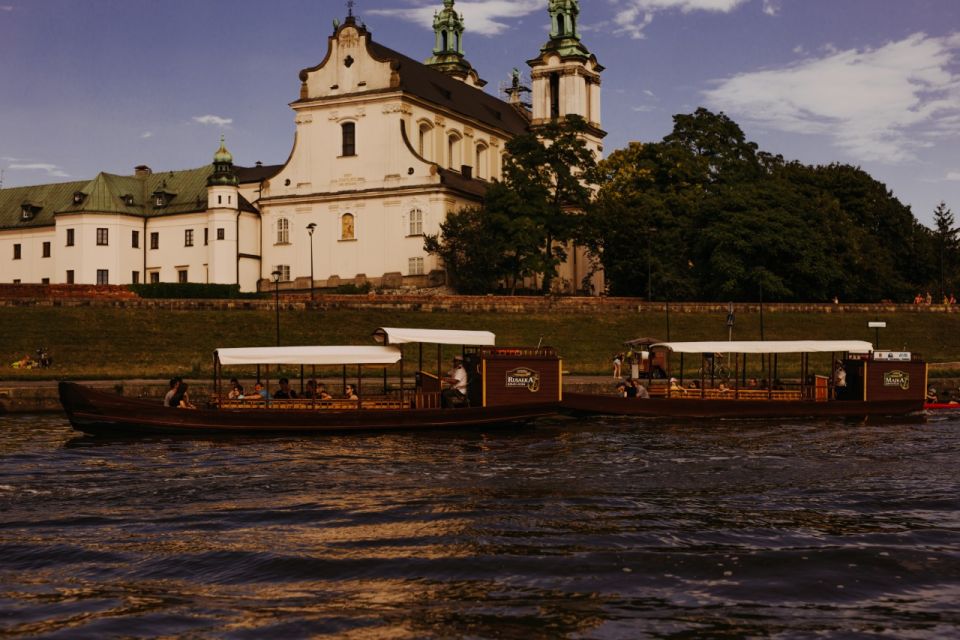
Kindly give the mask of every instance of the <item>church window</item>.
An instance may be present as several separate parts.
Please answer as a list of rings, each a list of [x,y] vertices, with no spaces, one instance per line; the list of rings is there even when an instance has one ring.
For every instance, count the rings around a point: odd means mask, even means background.
[[[550,117],[553,119],[559,118],[560,114],[560,75],[557,73],[552,73],[549,78],[550,108]]]
[[[51,258],[51,242],[45,240],[42,245],[42,258]]]
[[[131,248],[139,248],[139,230],[132,230],[131,241]]]
[[[75,230],[71,228],[72,229],[66,229],[66,246],[74,246],[75,242]]]
[[[428,123],[423,122],[419,126],[418,152],[421,157],[429,160],[432,155],[431,150],[431,142],[432,126]]]
[[[356,130],[355,123],[351,122],[346,122],[341,125],[342,131],[342,156],[356,156]]]
[[[276,244],[289,244],[289,220],[285,218],[281,218],[277,220],[277,237]]]
[[[158,271],[152,271],[149,273],[150,279],[150,283],[152,284],[156,284],[160,282],[160,272]]]
[[[66,283],[69,284],[74,284],[75,282],[75,271],[73,270],[67,270],[66,273]]]
[[[421,209],[416,208],[416,209],[411,210],[409,220],[409,236],[418,236],[423,234],[423,213]]]
[[[288,282],[291,280],[291,276],[290,265],[277,265],[274,271],[279,273],[279,277],[278,282]]]
[[[182,284],[188,283],[188,269],[178,269],[177,274],[178,272],[178,282]]]
[[[476,148],[476,158],[475,163],[476,173],[476,177],[482,179],[488,179],[487,164],[488,163],[487,156],[487,146],[484,144],[478,144]]]
[[[78,191],[74,193],[73,198],[73,202],[74,204],[78,204],[82,203],[85,197],[85,193]]]
[[[22,245],[18,243],[13,245],[13,260],[20,260],[22,256]]]
[[[97,269],[97,276],[96,285],[105,285],[109,284],[109,271],[106,269]]]
[[[460,170],[461,166],[460,150],[461,142],[461,137],[455,132],[448,135],[448,167],[456,170]]]
[[[355,222],[354,215],[350,213],[345,213],[341,218],[341,240],[355,240]]]
[[[194,244],[194,229],[185,229],[184,246],[187,247],[192,247]]]
[[[446,52],[448,49],[448,34],[446,30],[442,30],[441,33],[441,51]]]
[[[150,232],[150,250],[158,250],[159,246],[159,232]]]
[[[225,240],[225,229],[223,228],[217,228],[217,240]]]
[[[99,246],[105,246],[109,245],[109,228],[96,228],[96,244]]]

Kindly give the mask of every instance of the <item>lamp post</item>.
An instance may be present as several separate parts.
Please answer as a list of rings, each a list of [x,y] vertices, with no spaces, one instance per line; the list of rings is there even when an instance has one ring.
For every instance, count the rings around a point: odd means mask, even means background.
[[[276,342],[277,346],[280,346],[280,327],[279,304],[279,282],[282,274],[279,270],[275,270],[271,273],[275,287],[275,305],[276,327]]]
[[[313,244],[313,237],[315,229],[317,225],[314,223],[309,223],[306,228],[307,228],[310,240],[310,298],[312,303],[315,299],[314,290],[314,267]]]

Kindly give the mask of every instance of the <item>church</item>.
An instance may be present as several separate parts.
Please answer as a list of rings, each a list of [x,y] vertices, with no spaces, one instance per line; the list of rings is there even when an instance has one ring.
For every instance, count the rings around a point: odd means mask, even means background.
[[[437,233],[449,212],[481,204],[488,184],[501,177],[506,142],[534,126],[575,113],[589,124],[584,143],[600,158],[604,134],[600,120],[600,65],[580,40],[578,0],[547,0],[550,25],[548,40],[528,63],[530,70],[529,104],[516,81],[504,100],[481,89],[486,84],[463,53],[464,22],[451,0],[445,0],[434,17],[435,45],[431,56],[422,63],[377,43],[365,25],[352,14],[335,23],[324,60],[301,71],[299,95],[291,104],[297,129],[289,157],[283,165],[243,167],[236,165],[222,138],[211,163],[198,169],[157,172],[139,165],[130,176],[102,173],[90,180],[0,190],[0,254],[5,282],[103,284],[178,282],[238,284],[243,292],[271,288],[276,281],[282,290],[324,289],[350,284],[390,290],[444,285],[443,263],[423,250],[424,235]],[[559,293],[601,292],[603,276],[593,273],[590,255],[575,247],[556,281]]]

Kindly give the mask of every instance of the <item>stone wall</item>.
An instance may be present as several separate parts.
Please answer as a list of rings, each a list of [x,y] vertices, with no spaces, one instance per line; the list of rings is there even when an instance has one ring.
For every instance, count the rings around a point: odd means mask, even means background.
[[[534,313],[665,313],[667,302],[649,303],[640,298],[543,296],[480,296],[397,294],[336,295],[317,293],[312,302],[308,292],[286,292],[280,291],[280,307],[285,310],[308,309],[326,310],[339,309],[374,309],[466,313],[476,312],[525,314]],[[99,306],[187,310],[256,309],[274,309],[273,297],[259,299],[141,299],[123,286],[55,285],[0,285],[0,306]],[[763,306],[764,313],[857,313],[880,314],[907,313],[958,313],[960,309],[958,305],[923,305],[884,303],[864,304],[799,303],[768,303]],[[728,303],[678,302],[669,304],[669,313],[727,314]],[[739,313],[758,313],[758,303],[734,303],[734,310]]]

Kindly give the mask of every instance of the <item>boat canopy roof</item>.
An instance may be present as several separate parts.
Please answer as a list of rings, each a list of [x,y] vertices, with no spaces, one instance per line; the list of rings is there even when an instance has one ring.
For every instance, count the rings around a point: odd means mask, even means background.
[[[795,341],[714,341],[692,342],[664,342],[651,345],[651,350],[666,350],[678,353],[733,353],[756,354],[787,353],[847,352],[860,353],[868,353],[873,351],[873,345],[867,341],[849,340],[799,340]]]
[[[379,343],[384,344],[426,343],[480,346],[495,346],[495,334],[488,331],[472,331],[450,330],[382,327],[376,330],[373,335],[374,339]]]
[[[401,353],[398,348],[386,346],[345,346],[296,346],[274,347],[230,348],[217,349],[216,353],[220,363],[226,365],[282,364],[287,365],[308,365],[393,364],[400,361]]]

